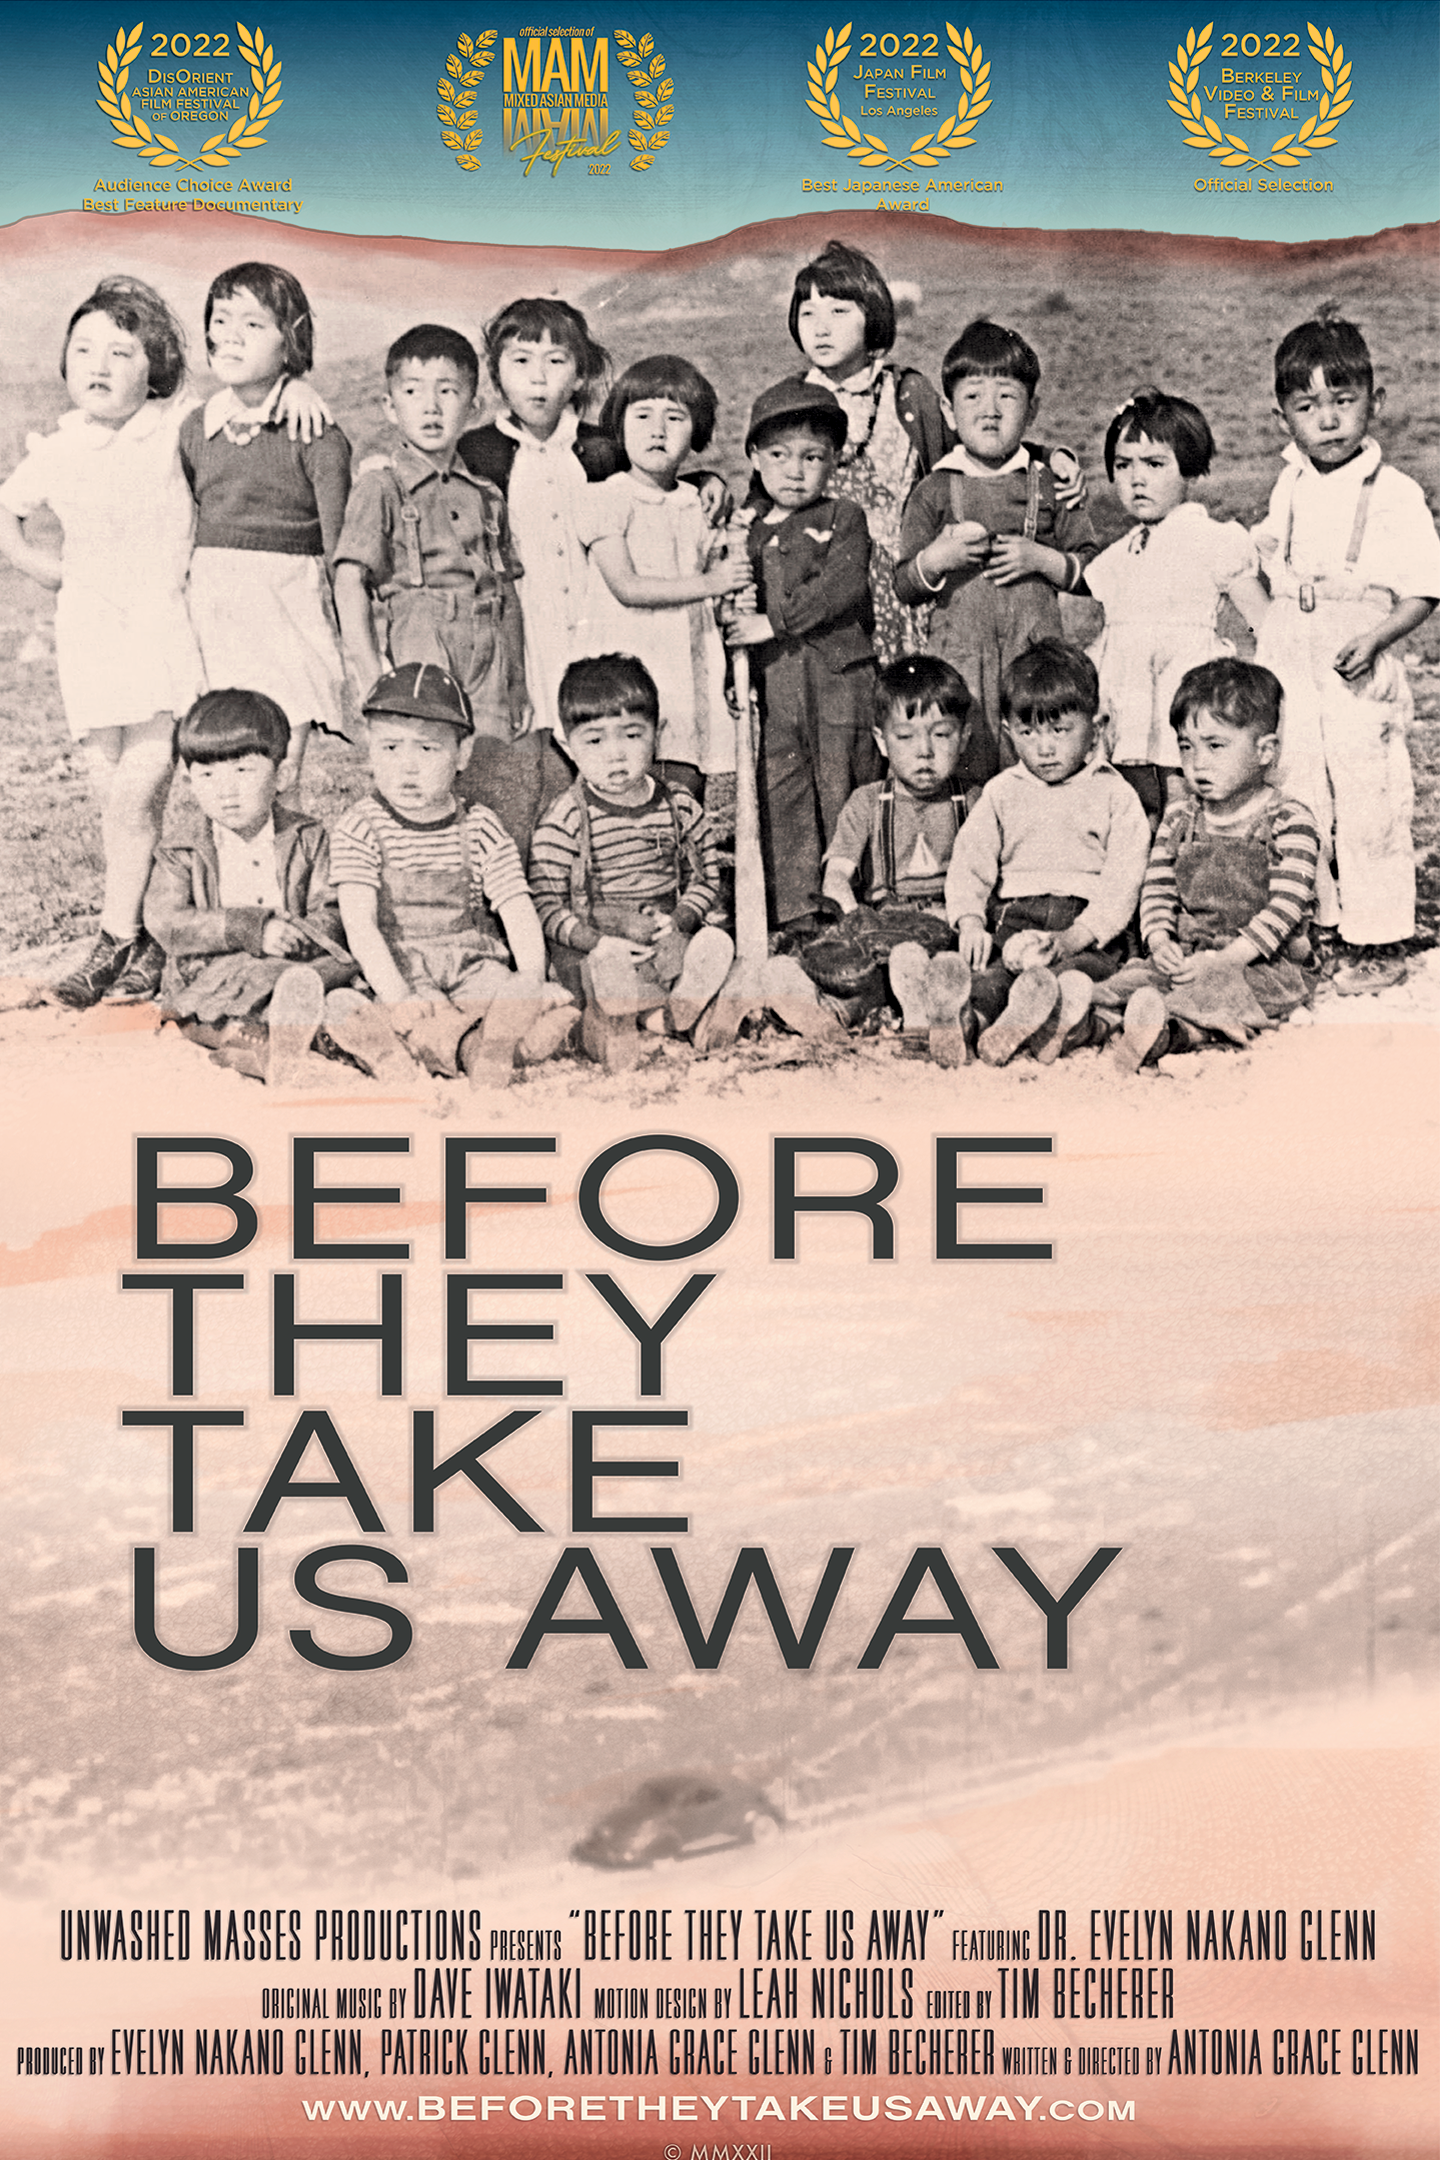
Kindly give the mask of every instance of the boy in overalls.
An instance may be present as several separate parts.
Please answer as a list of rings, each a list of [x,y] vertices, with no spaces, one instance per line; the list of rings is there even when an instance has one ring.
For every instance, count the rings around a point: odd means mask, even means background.
[[[571,663],[559,684],[558,713],[579,778],[545,813],[535,831],[529,872],[556,979],[584,1000],[583,1044],[587,1053],[611,1070],[632,1066],[641,1054],[640,1026],[654,1033],[690,1034],[722,986],[735,956],[731,937],[706,922],[720,895],[713,829],[698,801],[685,790],[669,788],[654,770],[659,714],[657,687],[643,664],[632,656],[608,655]]]
[[[1275,1025],[1308,999],[1313,979],[1301,964],[1311,956],[1306,930],[1313,909],[1320,838],[1309,809],[1271,784],[1281,730],[1281,687],[1270,669],[1226,657],[1190,670],[1180,681],[1170,715],[1190,796],[1167,810],[1154,841],[1140,897],[1140,929],[1150,959],[1129,963],[1092,992],[1097,1013],[1125,1016],[1114,1060],[1129,1073],[1170,1050],[1195,1049],[1213,1036],[1244,1043],[1252,1032]]]
[[[430,1070],[451,1076],[458,1066],[473,1080],[508,1080],[517,1058],[532,1064],[561,1046],[576,1018],[567,993],[546,983],[544,938],[515,845],[491,810],[461,803],[454,783],[471,756],[475,734],[465,693],[450,675],[429,664],[409,663],[380,678],[366,702],[367,747],[375,791],[340,817],[331,835],[331,869],[347,940],[390,1028]]]
[[[1364,339],[1354,324],[1316,319],[1289,332],[1276,353],[1275,390],[1280,418],[1292,439],[1256,542],[1273,601],[1257,636],[1257,658],[1278,675],[1286,696],[1277,783],[1312,810],[1322,838],[1317,917],[1322,948],[1339,944],[1336,988],[1345,995],[1403,981],[1406,969],[1400,943],[1414,934],[1413,782],[1405,734],[1414,706],[1396,644],[1428,618],[1440,596],[1440,540],[1418,484],[1386,464],[1368,428],[1383,404]]]
[[[488,802],[522,850],[529,843],[525,791],[509,787],[510,746],[528,724],[521,613],[515,582],[522,568],[510,537],[505,500],[495,485],[472,474],[456,457],[456,443],[472,417],[479,372],[478,356],[464,336],[443,326],[424,324],[405,332],[387,352],[384,410],[399,436],[393,451],[364,458],[357,469],[336,554],[336,605],[352,670],[362,690],[388,667],[422,661],[455,677],[466,694],[476,734],[487,739],[487,751],[460,785],[464,800]],[[388,661],[377,637],[372,597],[380,604]]]

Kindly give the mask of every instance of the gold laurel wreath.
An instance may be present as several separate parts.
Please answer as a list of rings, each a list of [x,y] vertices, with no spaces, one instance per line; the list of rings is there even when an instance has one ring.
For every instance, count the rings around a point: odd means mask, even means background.
[[[665,76],[665,57],[655,51],[654,39],[647,33],[637,41],[627,32],[618,29],[614,32],[620,62],[635,90],[635,107],[628,143],[638,154],[630,160],[631,169],[643,172],[652,168],[656,154],[668,144],[674,112],[675,83]]]
[[[480,169],[479,149],[483,135],[473,110],[479,85],[492,58],[496,33],[493,29],[480,33],[473,41],[467,34],[456,37],[455,50],[446,57],[444,74],[437,84],[437,114],[445,147],[455,153],[455,162],[468,172]]]
[[[894,169],[932,166],[957,150],[973,147],[975,122],[990,106],[990,67],[967,25],[962,33],[947,21],[948,50],[959,70],[963,91],[954,114],[933,134],[919,137],[904,155],[893,155],[881,137],[864,133],[842,112],[835,88],[840,67],[850,51],[851,22],[837,33],[830,27],[807,67],[810,93],[805,105],[821,119],[824,143],[867,166]]]
[[[252,92],[246,109],[228,129],[206,140],[197,158],[188,158],[171,138],[152,130],[126,93],[129,72],[140,51],[143,21],[127,32],[122,25],[98,66],[99,95],[96,102],[112,123],[116,146],[132,149],[153,168],[179,166],[189,169],[223,167],[246,151],[265,144],[264,126],[280,107],[281,66],[258,24],[253,34],[237,21],[237,43],[251,73]]]
[[[1296,133],[1279,138],[1265,157],[1253,153],[1241,137],[1224,133],[1204,112],[1196,87],[1200,70],[1211,49],[1212,22],[1197,34],[1192,25],[1169,67],[1170,93],[1168,105],[1187,124],[1186,144],[1229,166],[1249,169],[1293,166],[1317,152],[1334,147],[1336,122],[1352,107],[1352,68],[1329,26],[1323,32],[1307,21],[1311,54],[1320,67],[1324,91],[1316,111]]]

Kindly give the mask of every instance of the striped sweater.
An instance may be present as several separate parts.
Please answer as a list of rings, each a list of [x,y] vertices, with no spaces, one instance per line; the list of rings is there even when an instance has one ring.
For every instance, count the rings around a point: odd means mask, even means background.
[[[1165,815],[1154,840],[1140,898],[1140,930],[1147,947],[1156,936],[1178,937],[1183,903],[1177,868],[1180,851],[1192,840],[1266,841],[1269,867],[1267,904],[1246,919],[1187,926],[1187,944],[1213,940],[1215,948],[1242,934],[1256,947],[1259,960],[1273,960],[1313,914],[1320,841],[1312,813],[1302,804],[1266,789],[1259,805],[1230,825],[1215,817],[1199,801],[1187,800],[1173,805]]]
[[[585,788],[578,782],[552,805],[535,831],[530,856],[530,883],[543,930],[550,942],[587,953],[595,948],[603,933],[587,915],[594,902],[637,912],[651,907],[674,915],[676,928],[694,934],[718,902],[719,878],[714,832],[701,806],[683,789],[661,791],[652,779],[648,801],[635,807],[616,806]],[[587,893],[581,869],[584,851],[582,823],[588,823],[590,861]]]

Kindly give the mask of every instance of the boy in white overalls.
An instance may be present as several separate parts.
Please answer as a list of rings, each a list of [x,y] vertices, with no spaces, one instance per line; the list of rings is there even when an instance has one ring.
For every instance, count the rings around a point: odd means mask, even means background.
[[[1415,929],[1415,869],[1410,827],[1414,793],[1405,731],[1414,705],[1396,644],[1428,618],[1440,597],[1440,540],[1418,484],[1389,465],[1368,430],[1385,397],[1374,385],[1371,357],[1358,327],[1344,321],[1319,318],[1291,330],[1276,351],[1275,384],[1278,412],[1291,439],[1268,511],[1254,535],[1273,601],[1257,636],[1256,660],[1281,678],[1285,699],[1277,786],[1312,809],[1323,840],[1315,919],[1319,944],[1337,946],[1336,987],[1346,995],[1403,981],[1407,966],[1399,946]]]

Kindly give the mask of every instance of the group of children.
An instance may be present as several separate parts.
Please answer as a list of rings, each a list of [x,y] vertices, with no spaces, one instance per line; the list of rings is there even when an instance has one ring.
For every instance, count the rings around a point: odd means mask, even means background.
[[[1274,393],[1290,442],[1266,519],[1251,535],[1190,498],[1215,449],[1205,416],[1187,399],[1146,388],[1116,412],[1102,454],[1131,531],[1101,553],[1075,453],[1030,442],[1041,364],[1018,332],[977,320],[945,352],[939,400],[921,374],[893,367],[894,301],[870,258],[835,241],[797,274],[789,330],[810,365],[759,394],[745,439],[752,486],[738,513],[722,478],[691,466],[713,437],[717,392],[688,360],[661,354],[627,369],[586,423],[609,364],[577,310],[556,299],[512,302],[487,327],[484,358],[502,409],[476,427],[480,357],[454,329],[420,324],[390,346],[385,378],[392,447],[359,463],[307,381],[315,343],[306,295],[285,269],[245,262],[214,280],[205,307],[205,347],[221,389],[203,405],[183,398],[183,336],[164,302],[138,280],[108,279],[70,317],[61,368],[74,408],[0,489],[0,553],[57,594],[57,657],[68,722],[86,746],[101,802],[106,881],[97,943],[53,991],[66,1004],[151,999],[226,1061],[291,1082],[306,1076],[316,1041],[386,1078],[427,1068],[493,1080],[575,1043],[607,1066],[632,1064],[648,1032],[704,1039],[734,961],[720,843],[741,729],[732,676],[755,684],[761,838],[772,950],[793,957],[770,1003],[786,1024],[837,1038],[896,1007],[904,1038],[946,1064],[1059,1054],[1110,1037],[1121,1066],[1272,1024],[1308,997],[1321,968],[1351,991],[1399,980],[1415,918],[1406,678],[1394,649],[1440,598],[1440,542],[1418,486],[1386,464],[1368,429],[1383,400],[1361,332],[1337,319],[1305,322],[1277,350]],[[363,742],[374,787],[326,832],[297,808],[305,740],[314,724]],[[202,830],[158,845],[174,760],[186,766]],[[1098,600],[1106,620],[1093,658],[1062,638],[1061,592]],[[1226,597],[1256,632],[1256,662],[1236,661],[1216,627]],[[64,525],[63,557],[31,544],[24,520],[47,503]]]

